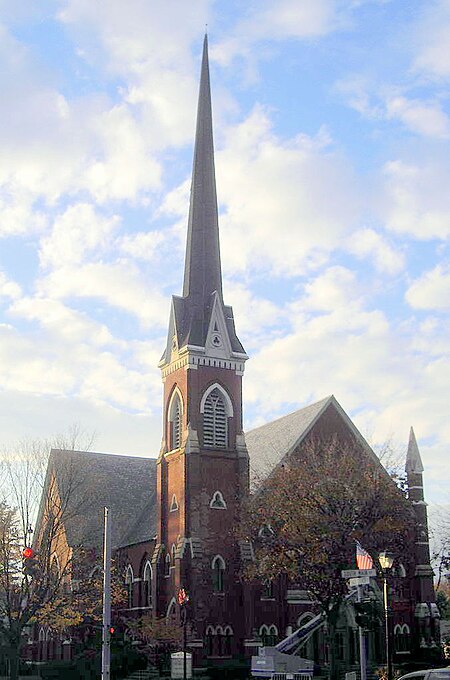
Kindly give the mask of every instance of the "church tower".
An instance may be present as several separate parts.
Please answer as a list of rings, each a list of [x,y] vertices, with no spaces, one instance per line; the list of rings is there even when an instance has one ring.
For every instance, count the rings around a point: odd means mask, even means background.
[[[235,531],[239,520],[241,499],[248,493],[248,456],[242,427],[242,377],[247,356],[236,334],[232,309],[223,300],[214,158],[211,101],[207,39],[205,35],[201,70],[184,276],[183,294],[172,298],[167,343],[160,364],[164,386],[162,447],[157,465],[158,518],[157,523],[157,544],[153,558],[153,598],[157,615],[179,616],[175,599],[179,588],[184,588],[190,595],[190,619],[196,623],[192,636],[197,638],[194,647],[206,638],[209,645],[219,629],[222,643],[234,648],[233,639],[243,636],[232,625],[240,599],[238,576],[240,561],[238,541]]]
[[[425,658],[438,656],[439,636],[439,612],[435,600],[433,581],[434,574],[430,561],[430,554],[427,513],[427,505],[424,499],[423,478],[424,469],[417,442],[413,428],[411,426],[405,468],[407,479],[408,497],[412,504],[416,519],[414,551],[415,563],[414,583],[413,581],[415,608],[414,614],[415,622],[415,639],[416,653]]]

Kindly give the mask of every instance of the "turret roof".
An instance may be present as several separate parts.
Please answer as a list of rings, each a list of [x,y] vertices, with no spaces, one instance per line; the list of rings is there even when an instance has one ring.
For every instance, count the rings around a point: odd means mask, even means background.
[[[424,469],[419,450],[413,427],[410,428],[410,433],[407,452],[405,469],[407,473],[420,474],[424,471]]]

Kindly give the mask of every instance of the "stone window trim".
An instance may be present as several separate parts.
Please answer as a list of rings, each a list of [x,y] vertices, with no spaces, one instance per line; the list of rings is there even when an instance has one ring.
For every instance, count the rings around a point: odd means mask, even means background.
[[[228,419],[233,415],[233,409],[230,397],[223,387],[216,383],[207,388],[202,397],[200,410],[203,417],[203,446],[210,448],[216,448],[227,449],[229,445]]]
[[[278,638],[278,630],[276,624],[262,624],[259,630],[259,636],[261,639],[263,646],[275,646],[276,642]]]
[[[205,632],[205,637],[206,655],[210,658],[231,658],[231,644],[233,636],[233,628],[229,625],[222,626],[220,625],[215,626],[208,625]]]
[[[147,559],[144,565],[142,580],[142,592],[144,600],[144,607],[152,607],[152,592],[153,570],[150,561]]]
[[[125,571],[125,583],[127,591],[127,601],[128,609],[131,609],[133,606],[133,589],[134,575],[133,570],[131,564],[128,564]]]
[[[222,397],[223,397],[226,409],[227,417],[234,417],[234,412],[232,402],[230,397],[228,393],[222,385],[216,382],[212,384],[207,388],[203,394],[200,404],[200,413],[203,414],[204,412],[206,400],[211,393],[216,389],[220,392]]]
[[[178,386],[176,384],[169,399],[167,414],[168,447],[170,451],[180,448],[182,436],[182,424],[184,411],[182,394]]]
[[[273,589],[274,584],[272,579],[265,579],[262,584],[262,590],[260,598],[261,600],[265,600],[274,601],[275,599]]]
[[[411,653],[410,644],[411,646],[410,629],[407,623],[402,624],[396,624],[394,628],[394,650],[396,654],[402,655]]]
[[[228,509],[222,493],[218,490],[216,490],[213,495],[210,502],[209,507],[213,509],[224,510]]]
[[[224,576],[226,569],[226,564],[224,558],[220,555],[216,555],[212,560],[211,564],[213,584],[213,593],[220,596],[224,594]]]

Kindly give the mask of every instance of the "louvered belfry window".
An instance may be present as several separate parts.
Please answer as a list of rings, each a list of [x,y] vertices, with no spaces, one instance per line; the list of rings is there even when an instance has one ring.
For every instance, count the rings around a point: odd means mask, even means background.
[[[176,396],[172,409],[172,444],[171,448],[174,449],[181,447],[181,407],[180,400],[178,396]]]
[[[216,387],[208,396],[205,401],[204,409],[203,426],[204,446],[226,447],[228,443],[228,438],[227,415],[224,400],[219,390]]]

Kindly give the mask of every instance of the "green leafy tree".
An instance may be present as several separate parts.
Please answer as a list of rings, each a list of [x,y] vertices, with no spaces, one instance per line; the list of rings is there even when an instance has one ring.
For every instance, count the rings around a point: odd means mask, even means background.
[[[379,552],[386,549],[402,556],[408,543],[407,537],[412,523],[412,511],[402,492],[390,478],[379,462],[356,442],[348,443],[332,438],[311,440],[258,484],[249,501],[244,526],[245,537],[253,542],[255,561],[247,571],[247,577],[272,580],[283,574],[310,593],[327,619],[330,642],[335,639],[334,633],[342,601],[348,591],[346,583],[341,576],[341,569],[355,567],[355,542],[359,541],[376,561]],[[335,650],[330,644],[330,677],[336,677]]]

